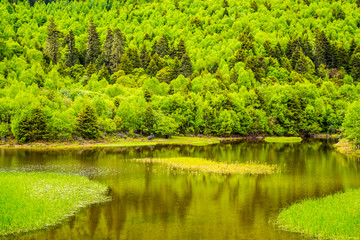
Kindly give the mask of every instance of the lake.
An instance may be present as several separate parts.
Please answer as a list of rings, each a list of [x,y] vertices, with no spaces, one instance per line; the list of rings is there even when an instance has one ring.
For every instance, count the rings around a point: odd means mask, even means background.
[[[304,239],[301,235],[282,231],[271,225],[271,220],[275,218],[281,209],[303,199],[319,197],[353,188],[360,188],[359,160],[336,152],[332,147],[334,140],[307,140],[300,143],[267,143],[260,141],[243,141],[205,146],[166,146],[128,147],[108,147],[92,149],[60,150],[49,150],[45,151],[33,150],[0,149],[0,171],[41,171],[83,175],[100,182],[110,187],[111,202],[86,208],[59,227],[47,230],[6,239],[122,239],[158,239],[278,239]],[[154,163],[142,163],[130,160],[142,158],[167,158],[170,157],[196,157],[225,162],[250,162],[276,164],[281,167],[281,172],[270,175],[225,175],[182,173]]]

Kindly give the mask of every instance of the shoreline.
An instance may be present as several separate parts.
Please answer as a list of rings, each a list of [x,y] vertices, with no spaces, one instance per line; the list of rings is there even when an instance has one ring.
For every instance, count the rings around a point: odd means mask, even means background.
[[[144,146],[167,145],[181,145],[204,146],[221,143],[222,142],[232,142],[244,140],[263,140],[268,137],[274,137],[272,136],[236,136],[226,137],[204,136],[174,136],[168,139],[162,138],[157,138],[150,140],[145,137],[133,138],[123,139],[125,138],[115,139],[107,138],[97,141],[89,140],[66,142],[35,142],[24,144],[19,144],[13,139],[8,143],[0,144],[0,149],[37,149],[39,150],[44,149],[70,149],[85,148],[108,147],[135,147]],[[309,139],[321,139],[338,138],[338,135],[331,135],[322,134],[309,137]],[[277,138],[283,138],[281,136]],[[305,136],[300,136],[303,138]]]
[[[334,148],[340,153],[350,156],[360,156],[360,149],[355,149],[353,143],[345,139],[341,139],[338,143],[334,144]]]

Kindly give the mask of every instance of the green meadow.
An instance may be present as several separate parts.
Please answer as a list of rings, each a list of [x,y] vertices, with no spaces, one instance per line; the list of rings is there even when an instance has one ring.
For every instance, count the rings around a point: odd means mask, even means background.
[[[281,229],[302,234],[308,237],[315,237],[323,239],[360,239],[360,190],[350,190],[343,193],[339,193],[322,198],[305,200],[295,204],[281,211],[276,221],[276,223]]]
[[[87,177],[79,176],[65,175],[50,173],[29,173],[7,172],[0,172],[0,235],[18,234],[41,229],[57,225],[80,210],[80,209],[89,205],[110,200],[107,194],[108,188],[99,183],[91,181]]]

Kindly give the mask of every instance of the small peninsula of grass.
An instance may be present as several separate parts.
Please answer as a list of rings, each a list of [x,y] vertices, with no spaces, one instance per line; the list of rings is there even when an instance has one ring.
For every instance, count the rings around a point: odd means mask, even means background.
[[[135,161],[148,163],[146,162],[158,163],[166,165],[176,169],[184,170],[188,170],[205,173],[226,174],[270,174],[276,172],[276,166],[272,165],[256,164],[246,163],[231,163],[231,164],[202,159],[200,158],[183,157],[181,158],[151,159],[136,159]]]
[[[137,147],[144,146],[167,145],[182,145],[201,146],[205,146],[220,143],[220,139],[216,137],[191,137],[177,136],[173,136],[167,139],[163,138],[156,138],[152,140],[148,140],[147,138],[139,138],[117,139],[105,139],[100,142],[93,141],[75,142],[57,142],[53,143],[43,142],[37,142],[25,144],[20,145],[15,143],[9,144],[0,144],[0,148],[6,148],[27,149],[29,148],[39,150],[50,150],[48,149],[62,150],[86,148],[107,147]]]
[[[265,137],[265,139],[263,139],[267,142],[283,143],[300,142],[302,141],[302,138],[300,137]]]
[[[350,190],[344,193],[339,193],[318,199],[305,200],[295,204],[280,212],[276,222],[278,226],[282,229],[293,232],[297,232],[309,237],[316,237],[328,239],[360,239],[360,190]]]
[[[5,235],[23,233],[41,229],[59,224],[68,217],[76,213],[82,208],[91,204],[107,201],[110,199],[107,195],[108,188],[99,183],[91,181],[85,177],[81,176],[75,176],[50,173],[32,173],[0,172],[0,236]]]
[[[360,149],[358,149],[358,146],[353,142],[349,141],[345,139],[341,139],[337,144],[334,144],[335,149],[339,152],[344,154],[353,155],[359,156],[360,154]]]

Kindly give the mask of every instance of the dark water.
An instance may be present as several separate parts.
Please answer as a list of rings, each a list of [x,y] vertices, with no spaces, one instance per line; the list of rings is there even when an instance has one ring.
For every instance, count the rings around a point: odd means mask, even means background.
[[[54,151],[14,150],[0,150],[0,170],[50,171],[84,175],[107,185],[111,188],[112,202],[87,208],[59,227],[18,237],[8,237],[7,239],[155,239],[288,239],[303,239],[300,235],[288,233],[275,228],[268,222],[275,218],[281,209],[297,201],[308,198],[319,197],[352,188],[360,188],[359,161],[337,153],[331,147],[332,142],[316,140],[301,143],[285,144],[243,141],[238,143],[221,144],[203,147],[183,146],[166,146],[123,148],[107,148],[92,150]],[[247,162],[252,161],[280,165],[283,169],[282,173],[264,176],[236,175],[230,176],[208,175],[192,175],[176,174],[159,165],[139,163],[127,160],[134,158],[162,158],[180,156],[198,157],[229,162]]]

